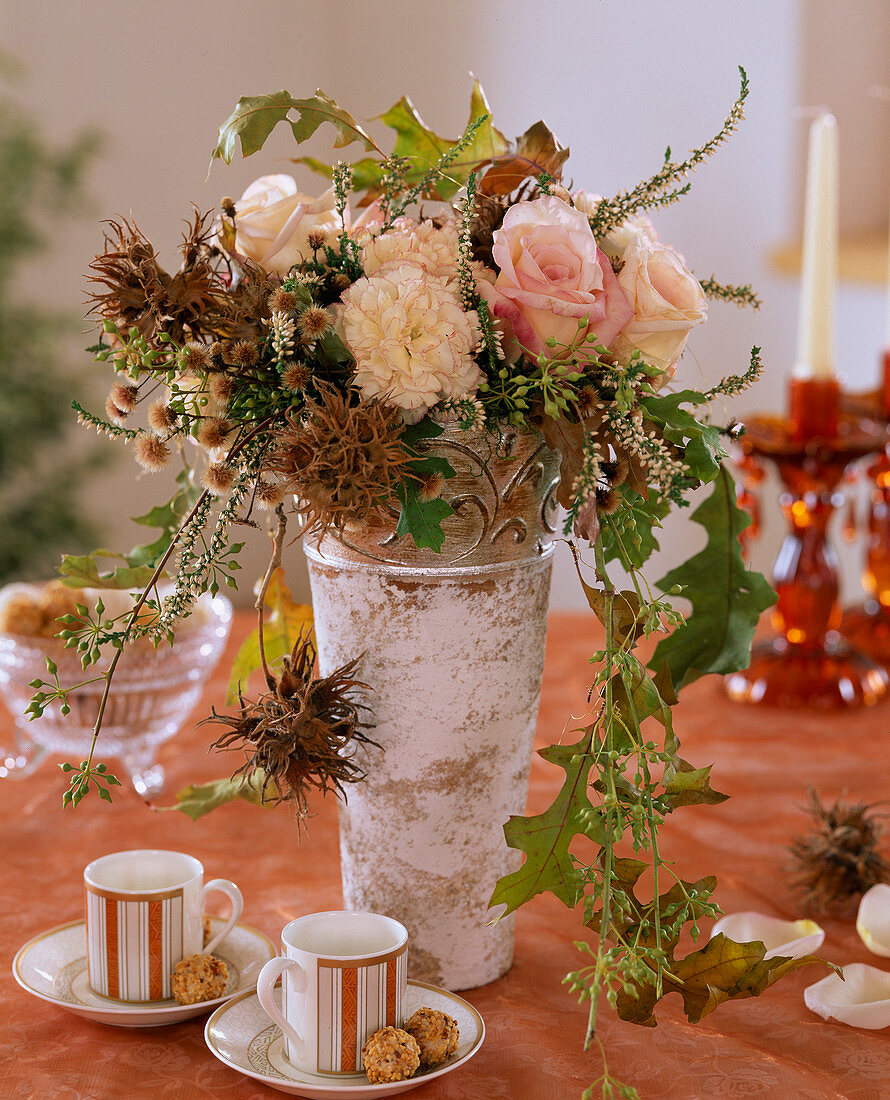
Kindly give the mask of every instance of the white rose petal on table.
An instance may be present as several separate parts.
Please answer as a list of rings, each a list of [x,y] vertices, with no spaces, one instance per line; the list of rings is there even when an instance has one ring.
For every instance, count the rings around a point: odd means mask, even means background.
[[[855,963],[844,967],[843,979],[836,974],[832,974],[806,989],[804,995],[805,1003],[810,1010],[824,1019],[833,1019],[850,1026],[873,1030],[881,1029],[890,1026],[890,974],[867,964]]]
[[[871,887],[862,897],[857,914],[856,925],[857,932],[868,950],[879,956],[890,957],[890,885],[881,883]]]
[[[764,960],[778,956],[794,958],[801,958],[818,950],[824,941],[824,931],[813,921],[804,919],[789,921],[752,911],[724,915],[714,925],[710,938],[722,933],[729,939],[738,943],[758,941],[763,943],[767,949]]]

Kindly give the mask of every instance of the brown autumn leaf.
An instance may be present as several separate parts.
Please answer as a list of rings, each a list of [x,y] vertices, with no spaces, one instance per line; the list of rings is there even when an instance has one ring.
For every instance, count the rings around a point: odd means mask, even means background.
[[[628,980],[630,991],[620,990],[616,1004],[617,1015],[625,1021],[652,1027],[657,1025],[654,1012],[659,1000],[669,993],[678,993],[682,997],[687,1018],[695,1024],[727,1000],[758,996],[787,973],[807,965],[817,963],[839,972],[833,964],[811,955],[796,959],[780,956],[765,960],[766,946],[761,942],[736,943],[720,933],[702,947],[679,959],[675,958],[680,933],[670,937],[663,928],[661,946],[666,954],[666,970],[660,996],[653,982]],[[618,858],[614,871],[629,904],[615,911],[611,922],[613,932],[626,941],[654,948],[655,938],[652,903],[641,903],[634,894],[635,885],[648,866],[644,861]],[[687,895],[708,898],[716,887],[716,879],[710,875],[695,882],[681,881],[659,896],[656,903],[661,914],[677,913]],[[587,921],[588,926],[597,927],[600,915],[597,911]]]
[[[536,179],[544,172],[557,182],[561,177],[562,167],[569,155],[569,149],[561,145],[544,121],[538,121],[518,138],[515,149],[492,160],[491,165],[478,182],[478,193],[493,196],[507,195],[514,191],[527,179]]]

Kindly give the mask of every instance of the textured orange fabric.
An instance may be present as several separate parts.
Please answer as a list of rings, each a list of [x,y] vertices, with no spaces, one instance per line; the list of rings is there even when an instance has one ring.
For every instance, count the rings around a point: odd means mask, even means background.
[[[244,920],[276,940],[283,924],[299,914],[340,907],[335,803],[318,799],[301,844],[288,813],[233,803],[195,824],[179,814],[149,810],[129,788],[116,793],[111,807],[91,796],[76,811],[60,809],[64,777],[47,763],[34,777],[0,785],[3,886],[0,944],[6,963],[0,975],[0,1097],[42,1100],[108,1100],[138,1096],[255,1100],[275,1094],[220,1064],[203,1045],[204,1017],[154,1030],[129,1030],[92,1023],[30,996],[13,983],[8,964],[20,945],[40,932],[83,916],[81,868],[93,858],[118,848],[148,846],[186,850],[203,861],[207,877],[226,876],[238,881],[245,898]],[[858,799],[887,797],[890,709],[819,715],[733,706],[723,697],[719,681],[711,677],[687,689],[676,717],[685,757],[698,765],[714,763],[713,784],[733,797],[719,807],[684,809],[663,827],[663,853],[686,878],[718,872],[718,900],[726,911],[753,909],[788,918],[798,915],[785,872],[787,842],[809,824],[801,809],[809,783],[830,799],[845,790]],[[794,1100],[879,1100],[890,1095],[890,1035],[823,1022],[804,1008],[803,989],[825,973],[812,967],[792,975],[758,999],[724,1006],[698,1026],[685,1023],[677,996],[667,1000],[655,1029],[641,1029],[604,1016],[600,1031],[614,1075],[637,1086],[643,1098],[761,1097]],[[572,941],[582,937],[578,916],[550,897],[539,897],[518,914],[515,966],[503,980],[465,994],[487,1021],[488,1038],[476,1058],[450,1076],[412,1091],[415,1100],[573,1100],[602,1072],[597,1051],[582,1052],[586,1014],[560,980],[580,963]],[[540,746],[555,740],[585,710],[590,654],[597,646],[598,630],[588,616],[552,615],[539,730]],[[193,781],[225,775],[234,757],[207,757],[208,728],[185,730],[160,752],[172,792]],[[887,968],[890,962],[869,956],[850,921],[826,921],[825,953],[838,962],[863,961]],[[537,812],[549,803],[564,773],[535,758],[529,804]],[[222,669],[209,685],[200,712],[223,701],[225,673]],[[231,646],[250,628],[249,617],[238,617]]]

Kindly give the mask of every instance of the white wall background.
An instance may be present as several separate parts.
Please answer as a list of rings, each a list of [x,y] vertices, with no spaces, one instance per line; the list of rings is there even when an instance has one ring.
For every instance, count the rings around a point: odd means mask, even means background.
[[[91,177],[96,217],[70,227],[27,276],[25,291],[83,313],[84,270],[101,243],[99,217],[132,213],[169,262],[192,200],[205,209],[267,171],[282,171],[294,145],[282,130],[257,157],[205,175],[217,128],[240,95],[286,89],[306,96],[319,86],[359,118],[371,118],[407,93],[433,128],[456,136],[465,121],[473,71],[485,85],[499,128],[512,137],[542,116],[573,151],[568,168],[576,185],[609,194],[638,182],[659,166],[667,143],[679,154],[715,133],[738,90],[737,65],[747,68],[752,88],[746,120],[736,138],[694,176],[692,195],[656,219],[662,236],[682,251],[698,275],[754,284],[765,301],[759,314],[714,303],[709,324],[695,334],[682,375],[696,385],[745,367],[752,343],[762,345],[768,374],[731,412],[780,410],[795,342],[797,283],[770,274],[768,250],[797,232],[803,184],[800,169],[804,124],[793,117],[796,106],[843,93],[842,155],[862,151],[855,107],[860,102],[872,136],[881,123],[867,89],[886,56],[887,19],[870,20],[883,0],[846,0],[844,21],[831,27],[831,65],[807,46],[833,6],[826,0],[570,0],[401,0],[250,0],[74,0],[0,0],[0,43],[31,71],[16,96],[59,141],[84,126],[98,126],[108,134],[107,149]],[[848,286],[838,302],[838,363],[858,389],[872,383],[885,326],[882,290]],[[110,522],[109,541],[127,547],[143,534],[124,520],[162,497],[163,488],[124,462],[85,492],[84,503]],[[674,523],[665,534],[660,570],[689,555],[689,525]],[[554,583],[554,606],[576,606],[580,597],[567,560],[560,559]],[[755,554],[756,565],[769,567],[782,526],[773,514]],[[874,190],[854,195],[860,222],[882,220]],[[843,563],[851,598],[855,598],[858,555],[846,549]],[[325,132],[310,151],[327,153]],[[258,567],[265,550],[260,539],[252,557]],[[307,173],[297,177],[307,191],[316,187]],[[294,563],[292,581],[302,587],[302,569]],[[860,25],[871,44],[864,61]]]

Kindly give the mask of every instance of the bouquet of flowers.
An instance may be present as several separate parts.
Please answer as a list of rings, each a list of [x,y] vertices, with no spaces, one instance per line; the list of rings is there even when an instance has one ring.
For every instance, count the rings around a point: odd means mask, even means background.
[[[353,664],[316,677],[309,632],[295,630],[278,571],[288,521],[305,534],[387,523],[417,547],[439,552],[451,506],[440,495],[454,469],[427,449],[446,426],[497,434],[506,426],[539,433],[560,456],[559,498],[589,604],[606,629],[592,691],[594,716],[573,745],[555,745],[543,755],[567,774],[550,810],[506,824],[507,843],[526,854],[522,868],[500,880],[491,901],[510,911],[546,889],[582,911],[584,925],[597,932],[587,965],[568,978],[590,1004],[590,1043],[602,995],[622,1018],[651,1025],[662,993],[680,991],[690,1020],[699,1019],[726,998],[756,995],[801,960],[763,959],[765,952],[718,937],[682,958],[676,954],[681,933],[716,913],[713,877],[687,883],[659,858],[656,835],[665,818],[683,805],[720,802],[707,773],[682,759],[670,714],[678,689],[699,675],[745,667],[758,615],[774,598],[766,582],[744,566],[737,537],[748,524],[722,460],[735,427],[711,422],[709,404],[749,386],[761,371],[756,347],[747,368],[703,392],[674,384],[687,337],[707,316],[707,298],[757,306],[752,290],[697,277],[646,216],[687,193],[686,177],[728,137],[741,119],[748,86],[743,70],[741,93],[717,135],[679,162],[667,157],[652,178],[610,199],[565,185],[567,150],[542,121],[511,142],[494,125],[482,88],[474,85],[468,127],[455,141],[433,133],[405,98],[380,117],[397,137],[387,153],[353,117],[322,93],[299,100],[284,92],[242,99],[220,129],[213,159],[256,154],[277,124],[289,125],[298,144],[329,123],[338,149],[357,144],[364,155],[352,164],[299,159],[330,182],[320,199],[300,193],[290,175],[263,176],[214,214],[195,213],[184,235],[180,270],[168,275],[149,241],[131,220],[109,222],[104,251],[92,263],[93,307],[103,335],[92,351],[116,372],[103,418],[77,406],[79,420],[124,443],[147,472],[182,463],[173,497],[138,520],[159,532],[106,570],[96,556],[65,557],[60,573],[73,586],[139,589],[127,614],[112,618],[82,604],[64,634],[89,667],[110,643],[106,693],[119,655],[135,638],[166,642],[200,593],[235,584],[239,530],[270,526],[274,551],[259,589],[256,652],[267,690],[216,721],[226,727],[218,744],[243,748],[246,761],[227,793],[260,801],[290,799],[305,813],[307,789],[338,790],[363,778],[351,752],[371,727]],[[691,518],[707,530],[707,547],[651,587],[642,575],[664,516],[706,483],[713,487]],[[76,805],[93,786],[106,796],[109,772],[91,756],[72,775],[65,801]],[[31,704],[35,715],[66,696],[52,669]],[[587,865],[568,852],[579,833],[595,843],[598,856]],[[637,641],[666,631],[648,664],[635,654]],[[618,592],[608,576],[614,562],[631,578],[631,588]],[[637,896],[645,869],[654,871],[654,896]],[[668,598],[682,594],[692,605],[685,622]],[[580,554],[586,542],[594,559],[592,577]]]

